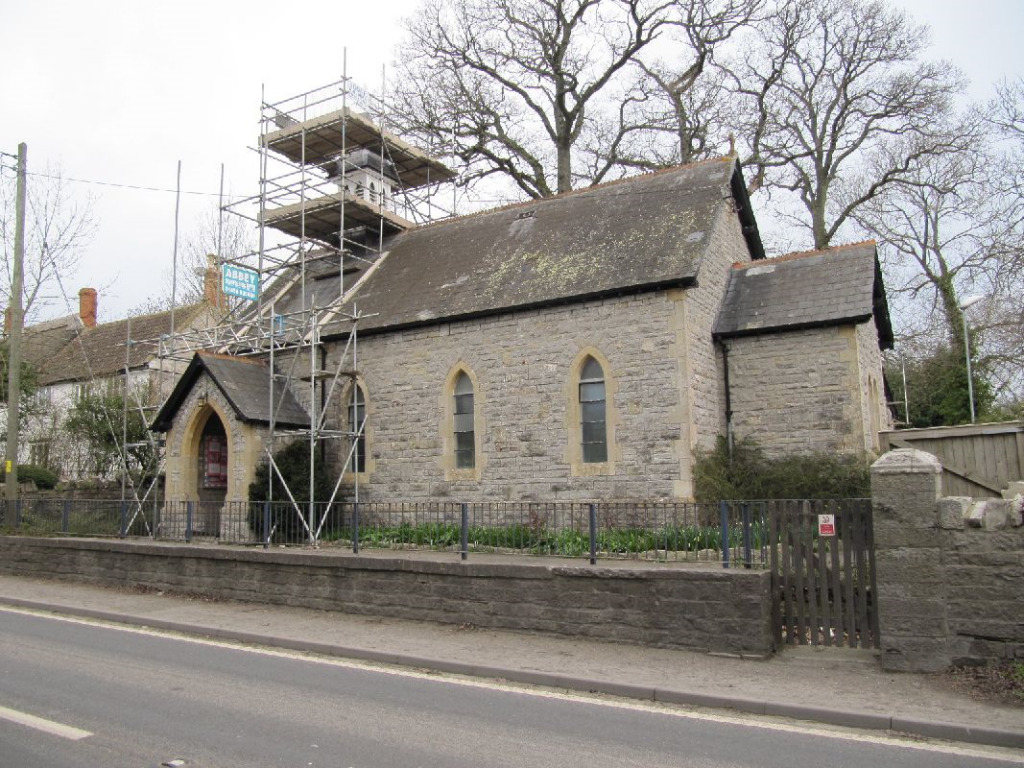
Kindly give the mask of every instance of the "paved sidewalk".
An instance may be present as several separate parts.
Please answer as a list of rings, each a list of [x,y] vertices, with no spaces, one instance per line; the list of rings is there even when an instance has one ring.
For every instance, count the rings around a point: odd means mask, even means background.
[[[717,657],[706,654],[573,639],[524,632],[496,631],[264,605],[209,601],[197,598],[99,588],[73,583],[26,579],[0,575],[0,603],[298,650],[574,690],[593,691],[636,698],[789,717],[851,727],[897,730],[936,738],[1024,748],[1024,709],[981,703],[948,689],[935,676],[884,673],[872,653],[838,648],[789,648],[768,661]]]

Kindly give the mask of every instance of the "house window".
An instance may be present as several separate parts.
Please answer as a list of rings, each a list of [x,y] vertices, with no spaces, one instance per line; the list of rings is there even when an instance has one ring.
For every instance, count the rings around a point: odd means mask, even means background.
[[[212,415],[209,422],[202,435],[202,488],[207,489],[226,489],[228,484],[228,451],[227,438],[219,419]]]
[[[581,438],[582,458],[584,463],[602,463],[608,461],[606,418],[606,402],[604,373],[599,363],[592,357],[588,357],[582,368],[579,386],[579,395],[581,422]]]
[[[353,434],[354,448],[351,453],[351,461],[349,465],[352,471],[359,472],[365,472],[366,448],[365,423],[365,401],[363,393],[360,387],[357,385],[353,387],[352,396],[349,405],[349,427]]]
[[[32,404],[38,409],[42,409],[46,408],[52,404],[52,389],[48,387],[39,387],[32,396]]]
[[[463,371],[457,377],[454,389],[454,412],[455,463],[456,469],[475,469],[474,395],[472,383],[468,375]]]
[[[31,464],[44,467],[49,468],[51,440],[38,440],[30,442],[29,460]]]

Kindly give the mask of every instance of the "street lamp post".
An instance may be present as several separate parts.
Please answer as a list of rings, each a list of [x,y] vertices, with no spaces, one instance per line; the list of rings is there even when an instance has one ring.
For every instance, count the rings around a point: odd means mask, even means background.
[[[973,387],[973,378],[971,362],[969,334],[968,329],[966,313],[967,309],[983,299],[983,296],[972,296],[963,300],[959,305],[962,315],[965,356],[968,385],[970,420],[973,425],[976,420]]]

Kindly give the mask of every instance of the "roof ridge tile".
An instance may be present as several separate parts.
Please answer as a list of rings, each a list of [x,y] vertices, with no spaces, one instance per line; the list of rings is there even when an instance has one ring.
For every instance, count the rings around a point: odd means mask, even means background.
[[[585,187],[569,190],[549,196],[508,203],[459,216],[440,219],[415,227],[415,231],[421,231],[439,226],[473,219],[481,216],[500,213],[531,206],[542,205],[549,202],[601,191],[623,184],[657,177],[717,162],[736,162],[736,155],[722,155],[688,163],[682,163],[615,179]]]
[[[778,256],[750,262],[737,262],[733,264],[733,268],[748,268],[792,261],[851,250],[868,246],[877,247],[877,242],[873,238],[859,242],[849,243],[820,249],[792,252]]]

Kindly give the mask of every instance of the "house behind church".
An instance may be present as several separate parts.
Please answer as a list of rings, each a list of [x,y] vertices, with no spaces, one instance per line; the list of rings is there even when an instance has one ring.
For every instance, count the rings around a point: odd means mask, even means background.
[[[35,391],[22,410],[22,435],[18,461],[44,467],[54,472],[63,480],[109,480],[119,476],[119,462],[111,451],[98,451],[84,440],[67,433],[67,419],[77,404],[88,398],[91,407],[99,407],[104,396],[124,396],[131,412],[141,409],[145,422],[152,418],[153,408],[164,400],[183,368],[159,357],[158,340],[171,332],[172,311],[168,310],[102,323],[97,322],[98,298],[96,289],[84,288],[79,293],[79,313],[27,326],[23,332],[23,357],[34,379]],[[216,283],[207,279],[208,294],[203,301],[177,307],[173,314],[175,330],[209,326],[220,318],[220,309]],[[121,442],[123,411],[119,408],[114,412],[96,412],[95,417],[112,432],[111,445]]]

